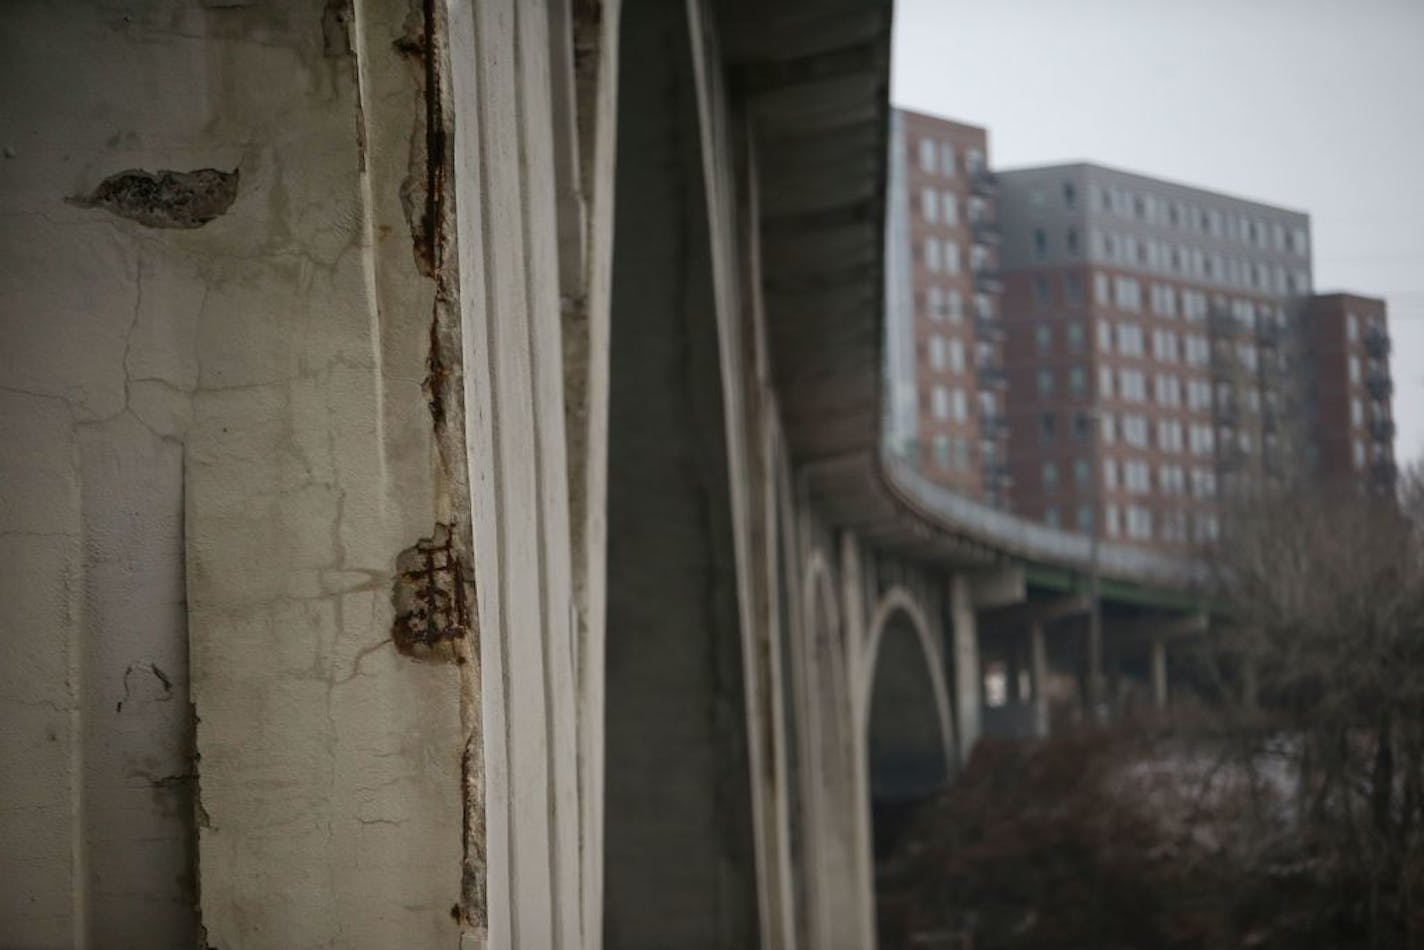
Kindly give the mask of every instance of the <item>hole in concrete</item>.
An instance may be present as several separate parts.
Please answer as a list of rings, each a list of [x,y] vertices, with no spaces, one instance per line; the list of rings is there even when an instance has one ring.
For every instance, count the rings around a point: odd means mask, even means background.
[[[188,229],[198,228],[225,213],[232,206],[237,194],[239,173],[236,169],[230,172],[213,169],[202,169],[190,172],[127,170],[108,177],[89,196],[67,198],[69,203],[84,208],[100,208],[148,227]]]

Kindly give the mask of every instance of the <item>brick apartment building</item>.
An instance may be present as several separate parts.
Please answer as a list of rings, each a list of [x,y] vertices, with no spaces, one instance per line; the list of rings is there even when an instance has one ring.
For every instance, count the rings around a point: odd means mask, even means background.
[[[1218,537],[1224,501],[1234,486],[1258,479],[1316,477],[1389,491],[1395,478],[1388,331],[1383,302],[1350,294],[1312,295],[1310,220],[1302,213],[1086,163],[989,173],[985,130],[916,113],[897,112],[892,119],[887,314],[892,385],[889,431],[896,450],[917,457],[924,472],[944,485],[1047,523],[1159,547],[1184,549]]]
[[[1395,431],[1391,401],[1393,389],[1389,366],[1390,342],[1384,300],[1343,293],[1334,293],[1310,298],[1302,307],[1310,384],[1311,423],[1316,435],[1310,447],[1319,473],[1329,484],[1338,485],[1361,481],[1385,489],[1393,485],[1397,473],[1392,448]]]
[[[988,170],[987,134],[983,129],[898,109],[892,116],[887,303],[891,345],[887,349],[893,387],[888,430],[897,450],[918,457],[925,472],[941,484],[997,504],[1007,504],[1007,440],[1003,330],[998,307],[1002,289],[997,273],[996,177]]]

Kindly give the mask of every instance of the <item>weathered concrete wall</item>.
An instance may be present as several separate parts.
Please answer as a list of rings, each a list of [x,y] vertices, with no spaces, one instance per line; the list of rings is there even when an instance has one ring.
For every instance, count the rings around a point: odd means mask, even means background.
[[[0,877],[15,883],[0,906],[0,944],[178,946],[197,939],[192,831],[199,825],[202,921],[214,946],[403,945],[455,940],[462,857],[460,674],[454,665],[402,658],[390,644],[395,556],[450,517],[424,389],[435,283],[418,271],[400,192],[409,168],[419,77],[394,44],[406,30],[407,5],[311,2],[274,6],[29,4],[6,11],[1,70],[16,99],[0,125],[0,268],[4,582],[3,848]],[[195,181],[161,173],[217,170]]]

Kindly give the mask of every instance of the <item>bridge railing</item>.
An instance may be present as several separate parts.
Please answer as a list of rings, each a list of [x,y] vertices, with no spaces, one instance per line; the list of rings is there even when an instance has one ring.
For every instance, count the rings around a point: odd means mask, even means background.
[[[909,504],[947,529],[1032,562],[1087,572],[1096,568],[1103,576],[1184,588],[1207,580],[1206,564],[1199,558],[1172,555],[1129,544],[1099,540],[1086,533],[1056,528],[990,506],[932,481],[919,471],[913,461],[885,448],[881,453],[882,472],[890,485]]]

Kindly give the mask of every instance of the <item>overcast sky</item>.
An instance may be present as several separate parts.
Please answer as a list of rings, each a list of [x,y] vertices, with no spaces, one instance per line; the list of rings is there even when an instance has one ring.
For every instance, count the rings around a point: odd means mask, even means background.
[[[1084,159],[1307,212],[1311,215],[1317,290],[1348,290],[1388,300],[1392,335],[1399,461],[1424,458],[1424,0],[897,0],[892,95],[896,105],[988,127],[991,161],[998,168]]]

